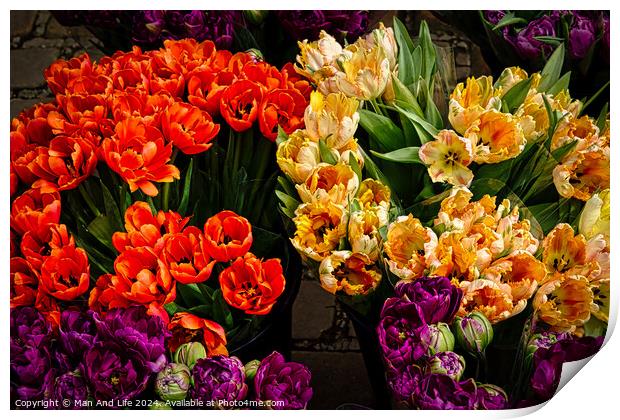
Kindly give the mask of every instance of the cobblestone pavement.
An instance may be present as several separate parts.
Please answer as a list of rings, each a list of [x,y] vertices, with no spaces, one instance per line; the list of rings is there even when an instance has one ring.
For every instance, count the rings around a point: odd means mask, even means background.
[[[315,394],[311,408],[335,408],[343,404],[352,404],[356,406],[373,407],[374,400],[357,340],[350,322],[333,297],[322,290],[316,279],[304,278],[293,309],[293,358],[308,365],[314,374]],[[98,40],[82,27],[64,28],[46,11],[11,11],[11,117],[15,116],[23,109],[40,102],[50,101],[54,98],[44,83],[43,70],[58,58],[69,58],[87,51],[93,59],[98,59],[104,55],[98,47]],[[456,78],[461,80],[471,73],[480,74],[485,71],[484,65],[480,60],[480,53],[462,36],[441,24],[428,13],[423,12],[419,14],[406,14],[404,18],[409,27],[413,28],[421,17],[429,20],[434,39],[440,46],[452,48],[456,65]]]

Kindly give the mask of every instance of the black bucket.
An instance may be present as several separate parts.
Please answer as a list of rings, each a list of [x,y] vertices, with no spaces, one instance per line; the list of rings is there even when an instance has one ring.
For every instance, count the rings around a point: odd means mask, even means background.
[[[387,384],[381,350],[376,330],[376,323],[360,314],[346,304],[342,304],[345,312],[352,323],[357,337],[373,392],[375,397],[376,409],[391,409],[391,394]]]

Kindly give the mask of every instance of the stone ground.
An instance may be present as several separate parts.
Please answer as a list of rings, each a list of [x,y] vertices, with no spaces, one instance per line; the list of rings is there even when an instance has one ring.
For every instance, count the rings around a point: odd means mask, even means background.
[[[293,358],[308,365],[312,369],[315,386],[312,408],[336,408],[345,403],[348,408],[374,407],[374,400],[357,339],[350,322],[333,297],[322,290],[316,280],[305,277],[293,309]],[[50,101],[54,98],[44,83],[43,70],[58,58],[69,58],[87,51],[93,59],[98,59],[104,55],[98,47],[98,40],[82,27],[64,28],[46,11],[11,11],[10,27],[11,31],[11,76],[11,117],[15,116],[23,109],[40,102]],[[486,68],[480,57],[480,51],[465,38],[435,19],[428,11],[403,15],[404,19],[410,29],[416,27],[421,18],[428,19],[434,40],[440,45],[451,49],[456,63],[456,79],[461,80],[470,74],[483,74]]]

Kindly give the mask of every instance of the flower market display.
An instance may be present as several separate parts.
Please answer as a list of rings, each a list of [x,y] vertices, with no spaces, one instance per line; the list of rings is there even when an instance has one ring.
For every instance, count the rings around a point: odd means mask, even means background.
[[[11,122],[11,400],[56,402],[66,397],[116,406],[141,398],[169,400],[184,400],[188,390],[194,401],[277,401],[285,408],[304,408],[311,397],[310,374],[306,367],[286,361],[276,352],[259,366],[256,374],[247,374],[240,360],[227,354],[266,356],[273,346],[289,351],[285,332],[272,325],[288,316],[300,280],[295,261],[278,231],[281,222],[275,206],[275,138],[278,130],[289,134],[302,125],[311,86],[288,65],[279,70],[254,55],[217,49],[212,41],[167,41],[160,50],[118,52],[95,63],[86,55],[53,63],[45,72],[47,83],[57,100],[26,110]],[[191,372],[182,365],[166,367],[173,354],[188,343],[202,345],[201,359]],[[285,339],[279,344],[264,334],[270,327]],[[291,387],[280,388],[282,374]]]
[[[609,82],[609,12],[523,11],[432,12],[466,31],[475,20],[501,59],[457,82],[451,51],[432,42],[432,23],[421,19],[413,32],[399,18],[404,14],[373,11],[200,11],[54,11],[62,25],[88,27],[108,54],[95,61],[86,53],[52,62],[42,73],[54,99],[21,111],[10,126],[10,400],[12,409],[308,409],[335,390],[331,376],[367,376],[377,408],[433,410],[502,410],[532,407],[552,399],[559,386],[564,364],[589,358],[603,346],[610,318],[610,114],[605,92]],[[316,343],[292,334],[293,301],[302,289],[295,312],[306,323],[328,309],[302,287],[302,279],[333,301],[353,327],[366,371],[351,375],[332,358],[315,357],[312,353],[332,331],[322,331]],[[596,87],[579,82],[596,70]]]
[[[283,213],[291,219],[290,240],[328,293],[335,293],[353,319],[358,337],[372,332],[378,349],[364,348],[369,374],[382,362],[392,407],[427,409],[503,409],[534,406],[552,397],[558,385],[563,363],[593,355],[602,344],[609,315],[609,234],[610,138],[607,105],[595,119],[583,113],[587,105],[569,95],[569,75],[562,75],[565,49],[562,44],[553,51],[542,71],[530,74],[518,67],[508,67],[495,79],[491,76],[471,77],[446,93],[446,69],[423,21],[415,43],[401,22],[396,19],[392,28],[381,27],[345,46],[323,30],[317,40],[299,42],[298,72],[313,81],[314,89],[305,116],[305,127],[279,139],[277,161],[286,178],[280,180],[279,196]]]

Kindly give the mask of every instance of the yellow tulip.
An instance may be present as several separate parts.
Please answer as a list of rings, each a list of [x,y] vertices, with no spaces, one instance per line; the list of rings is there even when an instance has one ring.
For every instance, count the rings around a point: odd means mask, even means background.
[[[610,190],[606,189],[593,195],[586,203],[579,218],[579,233],[583,234],[586,239],[591,239],[597,235],[602,234],[606,242],[609,243],[610,233]]]
[[[514,157],[522,152],[527,142],[522,129],[516,117],[510,114],[503,113],[492,109],[484,112],[480,115],[479,119],[470,126],[465,136],[474,140],[474,162],[479,163],[497,163]]]
[[[345,207],[332,203],[316,203],[302,204],[295,212],[296,216],[293,220],[296,229],[293,237],[291,241],[294,247],[304,256],[316,261],[321,261],[337,248],[341,239],[346,236],[347,226],[347,213]]]
[[[321,163],[314,169],[303,184],[295,185],[301,200],[305,203],[314,202],[331,202],[337,204],[346,206],[355,195],[359,186],[359,180],[357,176],[350,166],[342,163],[332,165]]]
[[[334,251],[322,261],[319,270],[319,274],[322,288],[327,291],[334,294],[340,291],[352,296],[359,295],[366,295],[377,287],[381,280],[381,273],[367,255],[344,250],[345,251]]]
[[[310,103],[305,112],[304,119],[307,134],[311,138],[316,141],[323,139],[328,147],[336,149],[340,149],[346,145],[354,136],[359,120],[359,115],[357,111],[360,102],[354,98],[350,98],[341,93],[332,93],[325,96],[320,91],[312,91],[310,98]]]
[[[390,69],[389,60],[381,47],[377,46],[369,50],[362,49],[358,45],[354,44],[346,48],[350,54],[341,56],[339,64],[343,71],[335,75],[335,83],[338,89],[349,97],[353,97],[363,100],[375,99],[383,94],[390,79]]]
[[[419,150],[419,157],[428,167],[428,172],[430,177],[433,182],[447,182],[453,185],[460,185],[469,186],[473,179],[473,173],[468,167],[473,158],[473,154],[471,142],[467,138],[459,137],[453,130],[442,130],[435,136],[435,140],[426,143],[421,146]]]
[[[501,109],[501,100],[496,94],[493,85],[492,77],[488,76],[484,76],[477,78],[472,77],[468,78],[465,84],[459,83],[454,90],[450,97],[448,117],[453,128],[460,134],[464,134],[467,130],[480,116],[487,109]]]
[[[516,315],[524,310],[527,304],[526,299],[518,300],[514,303],[511,286],[507,284],[498,283],[494,281],[485,279],[478,279],[473,281],[464,281],[460,283],[461,288],[464,292],[462,305],[459,311],[460,316],[466,315],[474,311],[478,311],[485,315],[490,322],[494,324]]]
[[[379,232],[381,225],[377,212],[370,210],[361,210],[351,213],[349,220],[348,231],[348,240],[353,252],[365,254],[373,261],[377,261],[379,254],[379,250],[381,239]]]
[[[387,238],[384,244],[384,249],[387,256],[386,261],[391,272],[400,278],[406,280],[413,279],[422,275],[427,266],[427,261],[433,258],[437,244],[437,235],[429,228],[424,228],[418,219],[409,214],[408,216],[401,216],[388,226]]]
[[[318,40],[313,42],[304,41],[298,42],[300,53],[297,57],[297,61],[296,68],[299,73],[312,79],[317,82],[334,75],[337,72],[336,61],[343,54],[343,48],[335,39],[325,31],[321,31]]]
[[[549,325],[553,331],[562,332],[570,332],[574,331],[576,327],[581,326],[590,319],[591,312],[598,312],[598,307],[594,302],[594,295],[589,285],[586,277],[579,275],[565,275],[556,277],[539,288],[533,300],[533,306],[536,311],[538,318]]]
[[[307,133],[303,130],[297,130],[291,134],[288,140],[281,143],[278,147],[276,154],[276,160],[281,170],[295,183],[303,183],[319,164],[321,160],[318,143],[308,138]]]
[[[559,165],[556,166],[553,171],[553,181],[559,194],[563,197],[568,198],[575,198],[582,201],[586,201],[591,198],[592,194],[601,189],[607,189],[610,185],[610,151],[609,146],[600,147],[597,143],[584,150],[576,150],[568,154]]]

